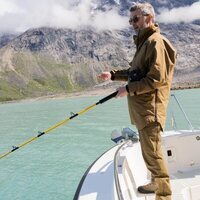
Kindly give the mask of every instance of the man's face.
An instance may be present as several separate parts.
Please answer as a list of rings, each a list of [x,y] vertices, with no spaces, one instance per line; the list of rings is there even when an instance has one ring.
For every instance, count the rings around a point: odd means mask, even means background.
[[[145,16],[141,14],[143,13],[139,10],[135,10],[135,11],[130,12],[130,17],[129,22],[130,24],[134,29],[136,33],[140,32],[138,31],[141,30],[149,26],[149,21],[148,17],[150,16]]]

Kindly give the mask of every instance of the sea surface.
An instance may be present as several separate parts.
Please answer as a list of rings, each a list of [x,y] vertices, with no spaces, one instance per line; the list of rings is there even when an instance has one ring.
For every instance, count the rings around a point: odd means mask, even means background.
[[[135,130],[137,129],[130,123],[126,98],[118,99],[114,98],[102,104],[99,104],[86,113],[77,117],[60,127],[39,138],[35,141],[17,150],[0,160],[0,200],[72,200],[80,179],[90,164],[99,156],[114,145],[110,138],[111,131],[115,129],[120,131],[125,127],[130,127]],[[28,139],[37,135],[39,131],[43,131],[50,127],[67,118],[73,113],[76,113],[99,101],[103,96],[93,96],[91,97],[79,97],[60,99],[54,99],[13,103],[4,104],[0,104],[0,154],[10,151],[12,147],[21,144]],[[200,128],[200,89],[192,89],[188,90],[172,91],[176,96],[187,114],[194,128]],[[173,98],[171,98],[168,114],[169,118],[166,124],[166,129],[172,129],[172,125],[178,129],[188,129],[188,125],[186,121],[178,108],[175,104]]]

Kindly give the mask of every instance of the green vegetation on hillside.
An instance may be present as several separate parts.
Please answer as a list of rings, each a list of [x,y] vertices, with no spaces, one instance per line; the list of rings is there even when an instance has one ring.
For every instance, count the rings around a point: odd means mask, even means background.
[[[49,56],[38,54],[33,54],[29,52],[22,52],[18,53],[15,53],[13,57],[12,62],[15,68],[15,71],[12,70],[8,70],[0,73],[0,102],[6,101],[17,100],[26,98],[30,98],[48,95],[63,93],[69,93],[82,90],[82,89],[94,84],[94,81],[90,73],[90,68],[85,64],[81,64],[81,69],[76,65],[71,65],[66,62],[57,62]]]

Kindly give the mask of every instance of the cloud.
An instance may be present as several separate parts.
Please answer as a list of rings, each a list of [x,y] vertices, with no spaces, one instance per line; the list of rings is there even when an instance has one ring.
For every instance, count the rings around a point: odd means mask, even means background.
[[[181,7],[177,8],[174,8],[170,10],[165,8],[159,9],[160,13],[157,17],[157,21],[164,23],[178,23],[182,22],[189,23],[195,20],[200,20],[200,1],[194,3],[190,6]]]
[[[70,28],[75,29],[82,26],[86,26],[90,25],[99,30],[105,29],[109,29],[111,30],[116,29],[120,29],[128,26],[128,21],[127,17],[123,17],[118,14],[117,10],[111,10],[104,12],[96,10],[96,12],[90,8],[95,5],[94,4],[93,0],[35,0],[0,0],[0,32],[21,32],[26,30],[30,28],[33,28],[45,26],[61,28]]]

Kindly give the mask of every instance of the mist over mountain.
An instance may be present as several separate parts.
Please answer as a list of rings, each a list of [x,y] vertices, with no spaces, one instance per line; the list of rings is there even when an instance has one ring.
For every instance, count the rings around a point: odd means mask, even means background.
[[[29,12],[37,12],[38,4],[37,0],[30,7],[30,1],[26,1],[25,5],[19,8],[19,0],[11,0],[8,6],[2,9],[1,4],[3,1],[7,6],[8,2],[3,0],[0,4],[0,11],[5,14],[0,15],[0,21],[6,18],[6,23],[1,26],[0,43],[0,101],[2,101],[60,93],[67,93],[82,90],[100,84],[96,75],[105,70],[124,68],[128,68],[128,63],[134,55],[135,49],[132,39],[133,31],[128,25],[128,11],[133,2],[129,0],[105,0],[97,1],[91,0],[61,1],[51,1],[51,4],[44,4],[49,1],[43,1],[39,10],[41,13],[41,8],[45,9],[42,16],[36,15],[35,20],[31,20]],[[199,11],[200,1],[177,1],[153,0],[148,2],[154,4],[155,8],[162,33],[173,43],[178,52],[178,60],[175,72],[173,86],[200,85],[200,34]],[[190,16],[184,17],[185,10],[189,11],[193,11]],[[11,16],[15,11],[15,18],[14,22],[10,22]],[[20,24],[15,21],[16,20],[22,20]],[[21,18],[26,14],[26,20]],[[26,8],[26,12],[22,9]]]
[[[81,27],[90,26],[98,30],[113,30],[125,28],[129,26],[127,22],[129,13],[129,8],[135,2],[131,0],[59,0],[45,0],[41,1],[37,0],[34,1],[30,0],[0,0],[0,32],[24,32],[31,28],[47,27],[76,29]],[[172,0],[169,1],[165,0],[148,0],[155,8],[158,22],[166,23],[177,23],[184,22],[189,23],[200,19],[200,1],[194,0],[182,0],[178,1]]]

